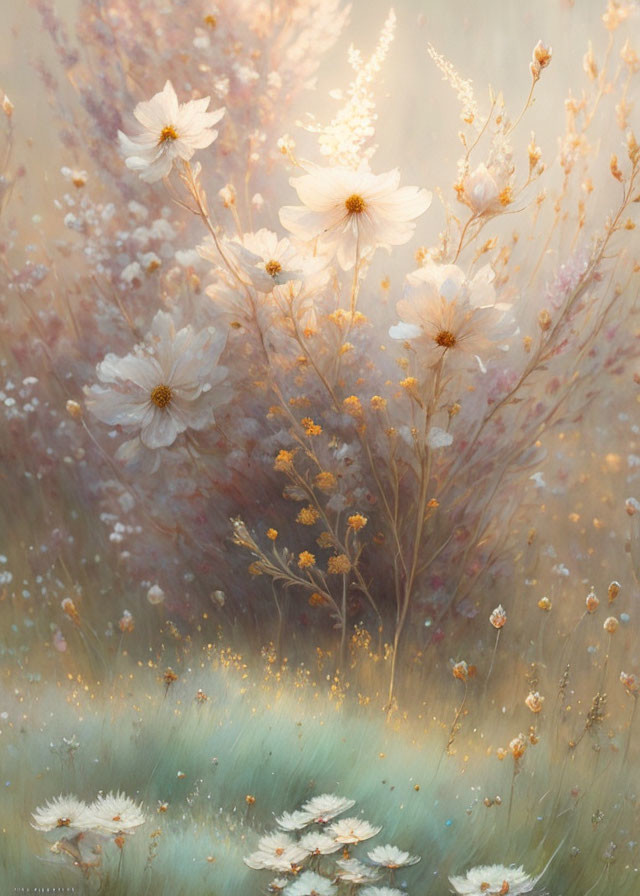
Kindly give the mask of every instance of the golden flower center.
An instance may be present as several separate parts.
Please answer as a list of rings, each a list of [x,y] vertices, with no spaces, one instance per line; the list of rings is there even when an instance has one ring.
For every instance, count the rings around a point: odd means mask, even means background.
[[[171,401],[173,396],[171,388],[164,384],[160,384],[153,389],[150,396],[152,402],[158,407],[162,409],[166,408]]]
[[[281,856],[284,852],[284,848],[280,847],[277,847],[275,851],[276,856]]]
[[[455,334],[448,330],[440,330],[435,337],[435,341],[437,345],[443,348],[448,349],[455,347],[457,340]]]
[[[158,143],[161,144],[178,139],[178,134],[175,128],[171,125],[167,125],[162,129]]]
[[[272,259],[267,262],[265,266],[265,270],[269,276],[274,277],[281,272],[282,268],[281,264],[276,260]]]
[[[120,814],[113,816],[112,821],[118,822],[122,820]]]
[[[349,214],[354,214],[358,215],[363,213],[366,207],[366,203],[363,197],[358,194],[352,194],[345,200],[345,207]]]
[[[59,818],[57,821],[57,827],[65,827],[70,826],[71,822],[71,818]]]

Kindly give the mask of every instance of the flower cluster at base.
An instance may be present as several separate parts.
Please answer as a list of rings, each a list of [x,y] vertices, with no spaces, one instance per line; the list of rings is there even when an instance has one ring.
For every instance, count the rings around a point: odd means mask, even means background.
[[[381,829],[358,816],[333,820],[354,806],[354,801],[331,794],[324,794],[307,801],[300,809],[285,813],[276,820],[282,830],[265,835],[259,840],[258,849],[243,861],[254,870],[268,870],[283,875],[273,880],[269,886],[270,892],[282,892],[287,896],[333,896],[341,882],[353,888],[364,886],[360,896],[396,896],[400,891],[388,886],[371,886],[385,873],[393,879],[394,871],[417,864],[421,859],[390,844],[376,847],[369,851],[364,862],[352,856],[350,850],[380,833]],[[296,840],[291,833],[305,830],[312,825],[319,826],[303,834]],[[335,861],[327,857],[339,851],[342,858]],[[306,861],[313,862],[313,869],[303,869]]]

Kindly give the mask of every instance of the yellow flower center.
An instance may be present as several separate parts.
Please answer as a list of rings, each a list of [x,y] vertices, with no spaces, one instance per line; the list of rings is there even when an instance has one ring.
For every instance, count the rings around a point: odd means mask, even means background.
[[[445,330],[440,330],[435,338],[436,344],[443,348],[448,349],[453,348],[457,342],[456,336],[451,331]]]
[[[267,262],[265,266],[265,270],[269,276],[274,277],[281,272],[282,268],[281,264],[276,260],[272,259]]]
[[[363,197],[358,194],[352,194],[345,200],[345,207],[349,214],[354,214],[358,215],[363,213],[366,207],[366,203]]]
[[[173,395],[171,388],[164,384],[160,384],[153,389],[150,396],[152,402],[158,407],[162,409],[166,408],[169,403],[171,402]]]
[[[70,818],[59,818],[57,821],[57,827],[65,827],[70,826],[71,822]]]
[[[158,143],[161,144],[178,139],[178,134],[175,128],[171,125],[167,125],[162,129]]]
[[[112,819],[112,821],[118,822],[122,820],[120,815],[115,815]]]

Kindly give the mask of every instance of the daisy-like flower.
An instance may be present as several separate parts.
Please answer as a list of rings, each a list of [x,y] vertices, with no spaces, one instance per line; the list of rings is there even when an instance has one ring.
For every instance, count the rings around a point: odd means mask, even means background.
[[[503,865],[492,865],[490,866],[478,866],[469,870],[465,876],[455,876],[448,879],[455,893],[459,896],[518,896],[531,892],[537,881],[525,873],[522,867],[510,868]]]
[[[375,881],[379,878],[380,874],[358,860],[352,858],[340,860],[336,863],[340,869],[336,876],[341,880],[347,883],[357,884],[370,883]]]
[[[285,896],[333,896],[336,892],[336,887],[330,880],[312,871],[307,871],[303,873],[284,890]]]
[[[395,888],[387,887],[377,887],[373,886],[371,887],[367,887],[360,892],[360,896],[407,896],[404,892]]]
[[[418,863],[421,859],[417,856],[412,856],[407,852],[401,850],[393,845],[388,844],[383,846],[378,846],[368,852],[368,857],[371,863],[377,866],[393,869],[410,866]]]
[[[255,233],[244,234],[241,242],[237,240],[229,240],[225,242],[225,247],[229,252],[242,279],[260,292],[268,293],[276,286],[295,280],[303,280],[307,274],[318,272],[323,264],[323,260],[318,258],[304,258],[287,238],[279,239],[276,233],[263,228]],[[200,250],[203,257],[219,263],[219,258],[212,248],[205,246]]]
[[[276,823],[283,829],[287,831],[298,831],[313,823],[314,819],[310,813],[302,810],[296,810],[293,812],[286,812],[276,818]]]
[[[141,134],[130,137],[119,131],[118,136],[127,167],[138,172],[145,182],[154,182],[168,175],[176,159],[190,160],[196,150],[210,146],[219,134],[214,128],[224,114],[225,108],[207,112],[210,97],[179,103],[172,83],[168,79],[162,91],[156,94],[148,101],[139,103],[134,110],[134,116],[145,130]]]
[[[381,826],[375,826],[363,819],[356,817],[349,817],[335,822],[330,826],[329,831],[330,835],[338,842],[344,844],[356,844],[368,839],[378,834],[382,830]]]
[[[226,340],[225,334],[210,328],[197,333],[190,325],[176,331],[170,314],[160,311],[155,315],[148,342],[122,358],[110,353],[97,367],[97,376],[103,384],[85,388],[87,406],[98,419],[110,425],[120,425],[124,431],[137,435],[145,448],[156,449],[171,446],[178,436],[187,429],[202,430],[213,422],[215,407],[227,400],[227,390],[219,388],[226,376],[228,369],[217,364]]]
[[[32,815],[33,819],[32,826],[39,831],[50,831],[55,829],[66,828],[80,830],[88,830],[93,827],[92,816],[87,805],[72,795],[62,796],[62,795],[49,801],[43,807],[38,807]]]
[[[282,832],[275,832],[261,838],[256,851],[244,859],[245,864],[255,870],[266,869],[279,872],[289,871],[294,867],[298,866],[309,856],[309,850],[296,843],[290,835]]]
[[[430,192],[414,187],[399,187],[400,175],[397,169],[378,176],[364,169],[355,170],[341,167],[328,168],[306,165],[307,174],[290,180],[304,206],[284,206],[279,213],[282,225],[303,242],[318,241],[319,248],[336,254],[340,266],[346,270],[353,267],[358,257],[377,247],[389,247],[406,243],[412,237],[415,227],[414,220],[427,210],[432,198]]]
[[[312,855],[326,855],[331,854],[337,851],[341,848],[341,844],[337,842],[328,834],[321,831],[311,831],[301,837],[298,844]]]
[[[508,305],[497,303],[493,285],[494,273],[488,265],[480,269],[471,281],[467,280],[463,271],[455,265],[440,265],[431,263],[408,275],[405,296],[396,306],[401,322],[389,329],[389,336],[399,340],[419,340],[427,365],[434,365],[446,356],[448,365],[467,364],[474,356],[481,369],[485,370],[480,356],[495,352],[503,340],[508,337],[513,326]]]
[[[323,794],[313,798],[302,805],[302,811],[308,813],[315,823],[324,824],[356,805],[354,800],[330,794]]]
[[[142,807],[124,794],[119,792],[115,795],[111,792],[104,796],[98,797],[89,808],[93,821],[93,828],[108,834],[131,833],[139,826],[145,823],[146,819]]]

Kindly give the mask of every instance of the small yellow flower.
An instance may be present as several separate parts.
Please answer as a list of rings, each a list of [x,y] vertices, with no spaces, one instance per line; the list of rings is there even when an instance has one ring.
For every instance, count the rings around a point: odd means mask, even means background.
[[[541,711],[543,702],[545,698],[537,692],[530,692],[526,699],[525,698],[525,703],[530,710],[534,713],[538,713]]]
[[[248,572],[253,576],[259,576],[263,574],[263,570],[260,565],[260,564],[256,562],[252,562],[248,568]]]
[[[328,471],[322,471],[316,475],[314,482],[317,488],[325,492],[331,492],[336,488],[337,484],[336,476]]]
[[[592,589],[587,596],[585,603],[586,605],[587,612],[591,614],[595,612],[599,605],[599,601],[594,591]]]
[[[273,528],[269,528],[266,533],[267,537],[268,538],[273,541],[277,540],[278,535],[278,531],[277,530]]]
[[[617,617],[611,616],[606,618],[603,626],[604,630],[611,634],[615,633],[618,629],[619,623]]]
[[[343,408],[346,413],[353,417],[358,418],[362,416],[363,412],[361,401],[357,396],[352,395],[343,400]]]
[[[464,661],[460,661],[452,666],[452,673],[454,677],[462,681],[467,681],[469,676],[469,671],[468,664]]]
[[[514,760],[519,760],[523,756],[526,749],[526,743],[524,735],[520,734],[510,742],[509,747]]]
[[[281,449],[276,457],[274,464],[274,469],[281,472],[288,472],[292,469],[295,452]]]
[[[356,513],[356,514],[349,516],[347,521],[349,528],[356,532],[360,530],[366,526],[368,519],[360,513]]]
[[[612,581],[608,588],[608,600],[611,604],[617,597],[620,591],[621,585],[616,581]]]
[[[319,511],[315,508],[311,506],[307,506],[300,510],[295,521],[302,525],[309,526],[314,525],[320,517]]]
[[[322,427],[314,422],[312,418],[306,417],[301,420],[301,424],[307,436],[316,436],[322,434]]]
[[[378,395],[374,395],[370,400],[370,404],[372,409],[377,411],[381,411],[385,409],[387,405],[387,401],[382,397]]]
[[[347,574],[351,568],[351,564],[348,557],[344,554],[329,557],[327,569],[328,573],[333,574]]]
[[[298,561],[298,565],[300,569],[306,569],[314,566],[316,561],[314,555],[308,551],[304,551],[299,554]]]
[[[325,531],[320,534],[320,536],[316,539],[316,543],[322,548],[332,548],[335,544],[335,540],[333,536],[330,532]]]
[[[552,606],[552,602],[550,600],[547,596],[543,596],[538,602],[538,607],[542,610],[547,612],[551,610]]]
[[[328,603],[327,599],[321,594],[317,592],[313,592],[308,601],[309,605],[314,607],[318,606],[322,606]]]
[[[507,620],[507,616],[506,613],[501,605],[498,605],[492,612],[489,618],[489,620],[492,626],[497,629],[501,629],[505,624]]]

